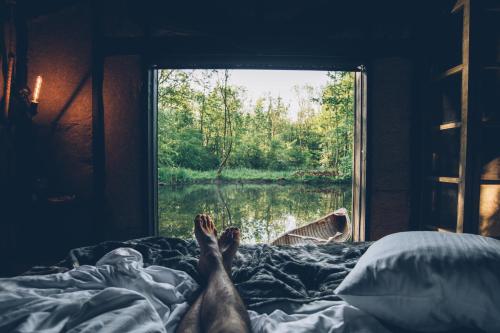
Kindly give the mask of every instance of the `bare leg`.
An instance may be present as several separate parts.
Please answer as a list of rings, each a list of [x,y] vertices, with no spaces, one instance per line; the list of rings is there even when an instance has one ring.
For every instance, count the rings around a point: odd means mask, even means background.
[[[200,318],[200,307],[203,297],[204,292],[202,292],[191,306],[188,311],[184,316],[181,321],[176,330],[177,333],[197,333],[201,332],[200,323],[199,324]]]
[[[204,293],[200,308],[200,326],[203,332],[250,332],[250,322],[247,311],[237,291],[234,287],[226,272],[222,269],[216,268],[209,278],[209,283]]]
[[[238,228],[230,227],[225,230],[218,241],[218,246],[222,256],[222,262],[228,276],[231,276],[231,271],[232,261],[239,245],[240,239],[240,234]],[[185,332],[196,333],[201,332],[200,312],[203,299],[207,289],[205,289],[198,297],[192,305],[182,320],[176,331],[179,332]],[[216,231],[214,226],[214,233],[216,236]],[[197,223],[195,219],[195,224]]]
[[[218,240],[219,249],[222,255],[223,264],[227,274],[231,277],[232,262],[235,255],[238,249],[240,241],[240,232],[238,228],[234,227],[228,227],[222,234]]]
[[[200,215],[195,221],[195,234],[200,246],[200,257],[198,267],[200,274],[206,278],[207,283],[201,304],[200,319],[200,326],[203,332],[250,332],[250,323],[247,311],[240,297],[224,267],[223,259],[217,241],[215,234],[215,226],[208,215]]]

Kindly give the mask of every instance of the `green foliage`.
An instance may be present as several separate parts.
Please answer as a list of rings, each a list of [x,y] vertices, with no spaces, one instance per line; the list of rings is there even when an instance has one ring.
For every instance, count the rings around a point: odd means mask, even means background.
[[[213,183],[223,181],[248,183],[246,182],[265,183],[273,183],[277,182],[290,183],[312,183],[316,184],[335,183],[345,183],[350,181],[349,177],[342,178],[334,176],[332,172],[328,172],[312,170],[285,170],[281,171],[271,170],[260,170],[252,168],[232,168],[226,169],[222,172],[221,176],[217,178],[217,173],[216,169],[203,171],[177,167],[160,167],[158,170],[158,176],[160,184],[165,185],[188,184],[198,183],[201,184]]]
[[[328,84],[318,91],[309,86],[295,88],[299,101],[298,119],[294,121],[287,116],[288,107],[280,97],[263,96],[250,108],[245,102],[245,92],[243,88],[228,84],[229,71],[205,70],[186,71],[176,70],[161,70],[159,77],[158,156],[160,172],[167,181],[189,179],[192,175],[186,169],[205,171],[228,168],[233,169],[251,169],[285,171],[316,169],[329,171],[335,178],[348,179],[352,173],[354,113],[354,78],[352,73],[342,72],[330,72]],[[228,176],[223,171],[219,177]]]

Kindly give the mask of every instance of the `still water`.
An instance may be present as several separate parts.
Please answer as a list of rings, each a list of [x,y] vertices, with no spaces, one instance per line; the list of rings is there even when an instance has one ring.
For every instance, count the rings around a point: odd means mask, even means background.
[[[271,241],[284,232],[311,222],[339,208],[344,207],[351,211],[352,199],[352,190],[350,185],[329,185],[325,186],[309,185],[247,184],[197,184],[184,186],[159,186],[159,230],[161,236],[185,238],[192,238],[194,216],[201,212],[209,213],[214,218],[218,231],[223,230],[229,226],[238,226],[242,232],[242,243],[250,244],[255,243],[265,243]]]

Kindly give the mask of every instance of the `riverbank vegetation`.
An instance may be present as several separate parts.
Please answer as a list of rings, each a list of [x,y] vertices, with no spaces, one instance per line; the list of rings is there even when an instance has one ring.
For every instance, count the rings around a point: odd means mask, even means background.
[[[158,158],[159,178],[160,184],[203,183],[216,181],[239,182],[329,182],[348,181],[352,173],[352,160],[354,117],[354,78],[351,72],[327,72],[328,82],[323,87],[294,86],[299,106],[295,119],[290,117],[288,104],[279,96],[264,95],[255,100],[248,100],[244,88],[230,83],[231,70],[161,70],[159,74],[158,97]]]
[[[236,168],[224,169],[220,175],[217,174],[217,170],[208,170],[202,171],[185,168],[171,167],[163,167],[158,169],[159,186],[169,185],[192,184],[229,183],[281,183],[285,184],[302,183],[312,184],[339,183],[350,183],[351,177],[338,177],[329,171],[321,170],[284,170],[280,171],[272,170],[264,170],[241,168]]]

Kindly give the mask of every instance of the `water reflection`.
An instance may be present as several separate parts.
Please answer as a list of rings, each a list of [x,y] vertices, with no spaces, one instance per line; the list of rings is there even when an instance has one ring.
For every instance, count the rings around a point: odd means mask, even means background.
[[[160,235],[164,236],[186,238],[192,238],[192,222],[195,215],[200,212],[210,213],[214,218],[218,230],[222,230],[228,226],[233,225],[242,229],[243,243],[258,243],[271,241],[286,230],[290,230],[308,223],[337,209],[343,207],[351,211],[351,185],[335,185],[321,186],[299,185],[255,184],[226,184],[222,185],[210,184],[197,184],[178,187],[165,186],[159,188],[159,223]]]

